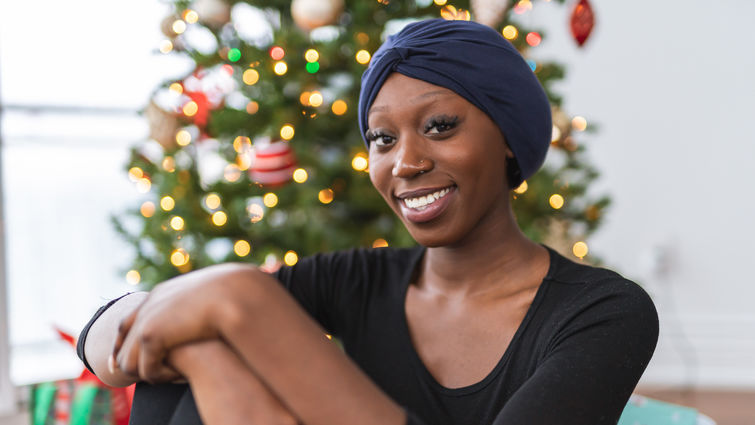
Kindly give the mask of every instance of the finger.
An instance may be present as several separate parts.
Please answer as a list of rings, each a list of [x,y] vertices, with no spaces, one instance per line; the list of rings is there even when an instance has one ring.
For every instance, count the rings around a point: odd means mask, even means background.
[[[115,342],[113,350],[113,355],[117,356],[121,348],[126,337],[133,326],[138,314],[139,309],[136,310],[123,319],[120,323],[118,329],[118,333]]]
[[[138,361],[138,370],[141,377],[151,383],[155,383],[160,376],[162,370],[165,366],[165,359],[167,352],[162,340],[159,335],[149,331],[145,331],[141,334]]]
[[[138,326],[126,335],[124,341],[115,357],[117,365],[123,373],[133,376],[139,377],[138,364],[140,345]]]

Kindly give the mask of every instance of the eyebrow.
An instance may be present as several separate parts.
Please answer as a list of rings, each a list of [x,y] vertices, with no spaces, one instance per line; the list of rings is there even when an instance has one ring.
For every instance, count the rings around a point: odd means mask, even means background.
[[[454,94],[445,89],[440,90],[436,90],[424,93],[409,100],[412,101],[419,101],[431,97],[435,97],[443,95],[450,95]],[[383,112],[389,109],[389,105],[381,106],[382,105],[376,106],[372,105],[368,111],[368,115],[373,112]]]

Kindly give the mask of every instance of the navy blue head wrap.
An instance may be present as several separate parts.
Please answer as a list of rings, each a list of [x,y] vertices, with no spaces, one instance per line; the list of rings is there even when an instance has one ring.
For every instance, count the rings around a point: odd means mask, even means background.
[[[550,104],[542,87],[529,66],[513,46],[493,29],[475,22],[432,19],[410,24],[397,34],[389,37],[373,56],[369,66],[362,76],[358,111],[360,128],[363,138],[368,128],[367,113],[387,77],[394,72],[452,90],[484,112],[498,125],[514,155],[520,172],[510,183],[513,188],[537,171],[544,161],[551,140],[552,128]]]

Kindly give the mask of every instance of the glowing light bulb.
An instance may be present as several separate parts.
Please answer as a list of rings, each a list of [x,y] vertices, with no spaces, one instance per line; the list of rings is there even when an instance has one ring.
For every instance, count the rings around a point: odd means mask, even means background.
[[[374,241],[372,245],[373,248],[377,248],[388,247],[389,245],[387,241],[385,239],[379,238]]]
[[[170,53],[173,49],[173,43],[169,40],[166,39],[161,42],[159,46],[159,51],[164,54]]]
[[[145,178],[140,178],[136,183],[136,187],[138,192],[143,193],[148,193],[151,187],[151,183],[150,180]]]
[[[217,211],[212,214],[211,219],[212,223],[216,226],[220,227],[226,224],[228,218],[226,213],[222,211]]]
[[[251,223],[256,223],[262,220],[264,216],[264,210],[262,206],[258,204],[254,203],[247,207],[247,211],[249,215]]]
[[[189,101],[183,106],[182,110],[184,114],[188,117],[194,116],[198,111],[198,107],[197,103],[193,101]]]
[[[133,167],[129,169],[128,174],[129,179],[133,182],[137,182],[140,179],[144,177],[144,174],[142,169],[138,167]]]
[[[175,200],[170,196],[165,195],[167,196],[162,197],[160,201],[160,205],[163,210],[166,211],[171,211],[175,206]]]
[[[586,130],[587,126],[587,122],[585,118],[581,116],[575,116],[572,120],[572,126],[575,130],[579,131],[583,131]]]
[[[178,94],[182,94],[183,92],[183,87],[180,83],[174,82],[176,83],[172,83],[169,87],[169,91],[170,90]]]
[[[583,259],[587,254],[589,250],[587,245],[585,242],[579,241],[574,244],[572,248],[572,251],[575,256],[581,259]]]
[[[294,171],[293,176],[294,181],[298,183],[305,183],[308,178],[308,173],[303,168],[299,168]]]
[[[368,165],[368,159],[362,153],[356,154],[352,160],[352,168],[355,170],[359,171],[363,171],[367,169]]]
[[[511,40],[515,40],[518,36],[519,32],[517,28],[513,25],[506,25],[502,30],[502,34],[506,39]]]
[[[259,108],[259,104],[255,101],[251,101],[246,105],[246,109],[247,113],[252,114],[252,115],[258,112]]]
[[[558,194],[553,194],[549,199],[550,206],[555,209],[559,209],[563,207],[564,203],[564,199],[562,195]]]
[[[256,84],[259,80],[260,75],[258,71],[254,69],[248,69],[243,72],[242,77],[243,82],[248,85],[252,85]]]
[[[291,266],[295,265],[298,261],[298,257],[297,253],[291,250],[290,250],[285,253],[284,258],[284,263],[289,266]]]
[[[362,49],[357,52],[355,57],[357,62],[363,65],[364,65],[368,64],[371,58],[371,57],[370,53],[366,50]]]
[[[163,159],[162,164],[162,168],[166,171],[170,173],[171,173],[175,171],[175,161],[173,157],[171,156],[167,156]]]
[[[288,67],[287,69],[287,64],[283,61],[278,61],[274,66],[274,73],[277,75],[281,76],[285,74],[286,74]]]
[[[185,265],[189,262],[190,256],[183,248],[179,248],[174,250],[171,254],[170,259],[172,265],[179,267]]]
[[[439,6],[444,6],[447,2],[447,0],[434,0],[434,3]]]
[[[552,131],[552,135],[551,139],[552,143],[554,143],[559,141],[561,137],[561,130],[555,125],[553,125]]]
[[[266,193],[263,197],[263,202],[266,207],[271,208],[275,207],[278,203],[278,199],[277,195],[271,192],[270,193]]]
[[[287,124],[283,126],[282,126],[280,131],[280,135],[284,140],[288,140],[292,139],[295,133],[293,125]]]
[[[136,285],[139,284],[141,278],[140,273],[136,270],[131,269],[127,272],[125,277],[128,284],[132,285]]]
[[[235,242],[234,247],[234,251],[236,255],[240,257],[244,257],[248,255],[251,251],[251,248],[250,243],[244,240],[239,240]]]
[[[526,181],[523,181],[515,190],[514,188],[514,192],[518,194],[522,194],[526,192],[528,189],[528,185]]]
[[[234,62],[236,62],[240,60],[241,56],[241,52],[238,48],[233,48],[228,51],[228,55],[227,56],[229,61]]]
[[[308,100],[310,105],[314,107],[318,107],[322,105],[323,101],[323,97],[321,93],[317,91],[313,91],[310,95]]]
[[[279,46],[274,46],[269,50],[269,54],[272,59],[277,61],[281,60],[285,56],[285,52],[284,49]]]
[[[189,145],[192,139],[191,133],[189,131],[185,130],[179,130],[176,134],[175,138],[178,145],[183,147]]]
[[[230,182],[234,182],[240,179],[242,173],[239,167],[235,164],[230,164],[225,167],[224,172],[224,178]]]
[[[332,111],[334,114],[339,116],[344,115],[347,111],[347,105],[345,101],[339,99],[334,102],[333,103],[331,107]]]
[[[244,136],[238,136],[234,139],[233,144],[234,150],[238,153],[244,152],[251,148],[251,138]]]
[[[186,31],[186,27],[187,27],[185,22],[181,20],[177,20],[175,21],[174,21],[171,27],[174,33],[177,34],[181,34]]]
[[[211,193],[205,196],[204,202],[206,207],[211,210],[217,209],[221,204],[221,199],[219,195],[215,193]]]
[[[183,13],[183,18],[187,23],[192,24],[197,22],[199,17],[198,13],[195,11],[191,9],[186,9]]]
[[[334,198],[334,194],[333,190],[329,189],[322,189],[318,194],[318,199],[321,203],[326,204],[328,204],[332,202]]]
[[[145,218],[149,218],[153,216],[155,212],[156,208],[155,204],[151,201],[147,201],[142,204],[140,208],[140,212]]]
[[[462,9],[457,9],[451,5],[446,5],[441,9],[440,14],[443,19],[448,20],[462,20],[469,21],[471,18],[470,12]]]
[[[542,38],[540,34],[536,32],[531,32],[527,34],[525,39],[528,45],[534,47],[538,46],[541,42]]]
[[[308,49],[305,53],[304,57],[307,62],[316,62],[319,58],[319,53],[314,49]]]
[[[185,223],[182,217],[178,216],[173,216],[170,221],[170,225],[174,230],[179,231],[183,229],[185,224]]]

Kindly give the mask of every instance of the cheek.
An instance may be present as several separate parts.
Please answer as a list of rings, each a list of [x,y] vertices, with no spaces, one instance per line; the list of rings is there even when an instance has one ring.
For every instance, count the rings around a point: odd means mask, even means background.
[[[387,192],[389,189],[388,185],[391,177],[391,168],[389,164],[390,162],[383,156],[370,154],[369,159],[369,174],[371,182],[375,188],[383,197],[387,199]]]

